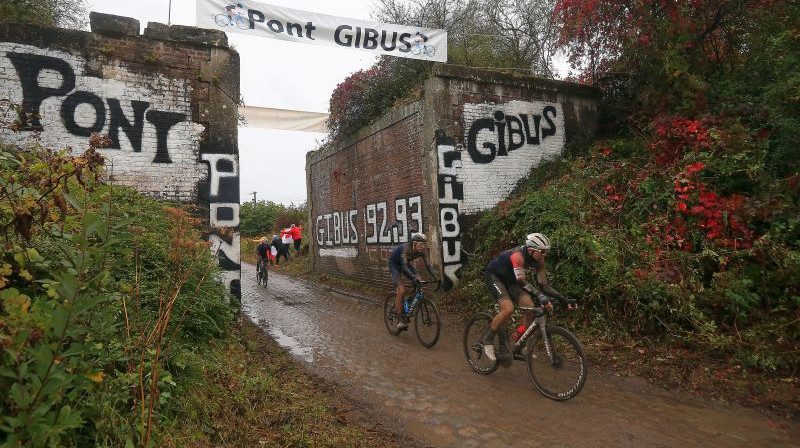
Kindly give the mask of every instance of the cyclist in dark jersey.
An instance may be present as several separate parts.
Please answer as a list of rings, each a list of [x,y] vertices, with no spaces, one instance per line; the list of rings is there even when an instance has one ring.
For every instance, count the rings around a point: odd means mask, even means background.
[[[395,309],[398,315],[402,317],[396,327],[400,330],[404,330],[408,328],[407,319],[403,312],[403,297],[405,290],[400,277],[401,273],[406,277],[416,283],[421,280],[416,270],[411,262],[417,258],[422,257],[430,275],[438,282],[438,278],[429,261],[426,249],[427,237],[421,233],[413,233],[409,242],[397,246],[392,252],[388,260],[388,264],[391,275],[396,288],[396,296]]]
[[[259,261],[264,260],[266,261],[269,260],[268,254],[272,248],[268,242],[266,237],[262,237],[259,244],[256,247],[257,271],[259,270],[261,265]]]
[[[577,306],[574,301],[567,300],[548,284],[545,272],[545,259],[551,247],[549,239],[541,233],[532,233],[527,236],[525,244],[503,252],[490,261],[486,269],[486,283],[500,307],[500,311],[491,322],[490,328],[482,339],[485,355],[492,361],[497,359],[494,348],[494,340],[499,330],[512,314],[515,306],[533,306],[532,295],[536,295],[542,308],[553,308],[548,296],[567,301],[570,309]],[[501,340],[498,353],[504,366],[510,365],[512,354],[507,352],[505,341]],[[535,268],[539,289],[527,282],[525,270]],[[531,311],[524,311],[523,316],[525,327],[532,323],[533,316]]]

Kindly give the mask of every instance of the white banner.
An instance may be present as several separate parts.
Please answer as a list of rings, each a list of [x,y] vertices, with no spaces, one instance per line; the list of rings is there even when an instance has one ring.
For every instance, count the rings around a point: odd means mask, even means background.
[[[325,113],[321,113],[278,109],[248,106],[249,107],[239,107],[239,111],[245,118],[247,128],[263,128],[283,130],[304,131],[327,133],[326,121],[329,115]]]
[[[197,27],[207,28],[271,38],[294,42],[368,51],[380,54],[441,62],[447,62],[447,32],[443,30],[365,21],[338,17],[247,1],[233,3],[221,0],[197,0]]]

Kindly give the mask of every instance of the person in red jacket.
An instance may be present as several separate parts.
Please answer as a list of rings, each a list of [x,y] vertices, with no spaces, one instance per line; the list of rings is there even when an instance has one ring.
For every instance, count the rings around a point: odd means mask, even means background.
[[[301,246],[302,235],[301,231],[303,226],[297,226],[296,224],[292,224],[288,230],[292,237],[294,245],[295,251],[299,254]]]

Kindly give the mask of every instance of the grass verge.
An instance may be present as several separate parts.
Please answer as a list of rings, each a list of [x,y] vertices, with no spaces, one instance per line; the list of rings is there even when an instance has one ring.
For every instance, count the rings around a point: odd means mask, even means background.
[[[207,447],[214,446],[237,447],[331,447],[376,446],[388,447],[417,446],[414,441],[398,434],[376,417],[376,413],[364,411],[369,405],[355,402],[336,386],[321,379],[308,374],[259,328],[246,318],[241,318],[226,338],[214,341],[205,352],[197,352],[189,363],[192,367],[191,388],[182,392],[180,399],[173,402],[175,416],[170,426],[164,427],[159,446],[170,447]]]

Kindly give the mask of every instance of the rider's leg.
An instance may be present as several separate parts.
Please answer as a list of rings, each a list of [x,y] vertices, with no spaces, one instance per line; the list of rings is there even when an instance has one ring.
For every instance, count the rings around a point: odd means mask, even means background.
[[[399,321],[397,325],[398,329],[408,328],[404,318],[403,309],[403,300],[405,289],[402,283],[400,271],[392,262],[389,262],[389,268],[395,288],[396,293],[395,302],[395,312],[399,317]]]
[[[510,298],[504,297],[499,301],[500,311],[493,319],[490,326],[492,331],[496,333],[501,329],[503,325],[513,313],[514,307],[513,303]]]
[[[395,310],[398,316],[403,316],[403,306],[404,286],[401,284],[397,284],[396,287]]]
[[[533,307],[533,302],[529,293],[523,292],[518,296],[519,302],[520,307]],[[533,315],[532,311],[526,310],[522,312],[523,322],[526,328],[532,324],[533,320]]]
[[[500,307],[500,311],[493,319],[490,325],[490,332],[492,337],[497,333],[508,318],[513,312],[513,302],[511,301],[511,297],[507,288],[499,278],[493,274],[487,272],[485,279],[487,287],[497,302]]]
[[[493,274],[487,273],[485,278],[487,286],[497,302],[500,308],[500,312],[495,316],[490,324],[490,327],[481,339],[480,343],[483,345],[483,351],[487,358],[493,361],[497,359],[495,353],[494,341],[498,331],[504,322],[513,311],[513,304],[510,299],[507,289],[503,283]]]

